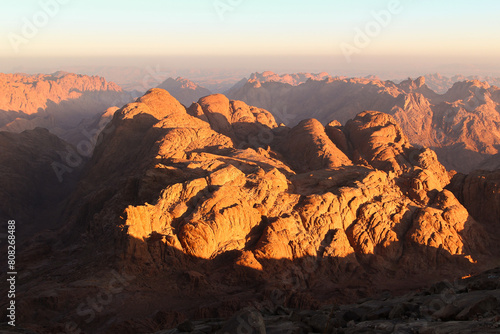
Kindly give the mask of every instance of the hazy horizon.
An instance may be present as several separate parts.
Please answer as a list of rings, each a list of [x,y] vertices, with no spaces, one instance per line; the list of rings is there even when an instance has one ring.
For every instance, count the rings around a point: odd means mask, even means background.
[[[496,60],[500,54],[500,46],[494,42],[500,23],[496,18],[500,3],[492,1],[443,1],[439,2],[402,0],[344,2],[320,1],[309,3],[294,1],[199,0],[180,3],[172,1],[146,1],[138,5],[131,2],[108,1],[104,4],[94,0],[83,2],[67,0],[32,0],[4,5],[4,10],[0,15],[5,33],[0,46],[0,72],[48,73],[58,70],[79,70],[84,74],[91,74],[99,67],[113,67],[160,68],[171,73],[189,70],[247,73],[269,70],[279,73],[294,72],[327,72],[333,75],[359,76],[374,75],[387,79],[436,73],[450,76],[455,74],[500,76],[500,68]]]
[[[492,333],[500,330],[500,86],[499,1],[431,0],[176,0],[28,0],[4,2],[0,17],[0,73],[0,83],[0,242],[4,242],[5,295],[0,301],[3,317],[0,332],[33,333],[135,333],[139,334],[192,333]]]

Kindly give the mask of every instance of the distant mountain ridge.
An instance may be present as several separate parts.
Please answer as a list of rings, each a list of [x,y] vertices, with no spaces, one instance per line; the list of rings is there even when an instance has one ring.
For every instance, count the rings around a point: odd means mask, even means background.
[[[239,84],[227,92],[227,96],[232,99],[237,99],[270,111],[275,117],[277,121],[292,126],[304,118],[313,117],[326,125],[332,118],[344,123],[363,110],[376,110],[393,115],[407,134],[412,143],[435,148],[440,159],[448,168],[466,172],[478,167],[482,160],[498,152],[500,141],[500,116],[497,111],[500,106],[500,89],[477,80],[457,82],[443,95],[438,94],[428,87],[424,77],[405,80],[397,84],[391,81],[384,81],[377,78],[356,78],[326,77],[321,80],[316,80],[311,77],[307,81],[296,86],[276,81],[258,81],[259,77],[275,77],[268,71],[266,75],[255,75],[253,79]]]
[[[85,137],[77,133],[84,131],[92,131],[96,129],[82,129],[78,128],[84,120],[91,121],[97,118],[109,108],[115,106],[120,107],[124,104],[131,101],[131,96],[122,90],[120,86],[101,77],[81,75],[59,71],[52,74],[29,75],[25,74],[0,74],[0,130],[5,131],[17,132],[38,127],[45,127],[55,134],[68,140],[75,139],[77,144],[78,140]]]
[[[491,85],[500,86],[500,78],[496,77],[488,76],[478,76],[476,75],[466,76],[458,74],[450,77],[444,76],[438,73],[424,75],[427,85],[438,94],[443,94],[447,92],[456,82],[463,81],[469,81],[473,80],[486,81]]]
[[[258,82],[262,83],[267,82],[275,82],[286,83],[291,85],[296,86],[305,82],[310,79],[315,80],[323,80],[331,77],[327,72],[316,73],[318,74],[301,72],[300,73],[286,74],[278,75],[271,71],[266,71],[262,73],[256,72],[252,74],[249,79],[250,82]]]
[[[175,78],[177,79],[169,78],[164,81],[164,82],[157,86],[157,88],[165,89],[180,102],[185,106],[189,106],[193,103],[197,101],[202,97],[213,94],[209,90],[197,84],[190,80],[180,77]]]
[[[0,73],[0,89],[2,93],[0,96],[0,110],[20,112],[29,115],[33,115],[47,108],[49,101],[56,103],[67,100],[81,97],[84,92],[88,92],[99,91],[121,93],[123,92],[122,88],[113,82],[107,82],[103,77],[81,75],[60,71],[53,74],[40,74],[36,75],[18,74],[6,74]]]

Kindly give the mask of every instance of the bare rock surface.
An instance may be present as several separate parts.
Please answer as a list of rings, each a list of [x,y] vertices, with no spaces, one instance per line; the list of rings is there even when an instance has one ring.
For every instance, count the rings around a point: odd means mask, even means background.
[[[264,309],[259,310],[254,308],[241,310],[228,320],[221,319],[199,320],[193,328],[203,333],[235,333],[239,331],[247,333],[346,333],[498,333],[500,326],[500,288],[497,280],[500,273],[498,268],[467,279],[458,279],[453,282],[445,281],[439,282],[430,288],[397,297],[388,296],[357,300],[357,304],[339,305],[331,305],[315,310],[304,310],[283,308],[270,312]],[[179,329],[157,331],[153,334],[181,334]],[[480,289],[473,288],[486,282],[493,282],[491,286]]]
[[[499,88],[484,81],[463,77],[461,81],[456,81],[443,93],[438,94],[428,87],[424,77],[402,81],[398,84],[373,78],[317,77],[311,76],[309,80],[296,85],[290,84],[280,76],[267,72],[253,76],[244,84],[240,84],[227,92],[229,98],[241,100],[247,103],[269,110],[278,121],[293,127],[304,119],[313,117],[326,124],[334,119],[345,125],[347,121],[363,111],[368,110],[378,111],[392,115],[408,137],[410,144],[434,148],[440,160],[447,168],[466,173],[478,168],[485,160],[498,153],[500,137],[498,106],[500,95]],[[484,166],[494,170],[490,163],[485,162]]]
[[[269,112],[219,95],[205,96],[187,109],[166,91],[156,88],[115,112],[84,171],[61,216],[66,225],[58,234],[60,243],[41,252],[45,239],[35,240],[25,251],[26,275],[20,284],[20,298],[29,311],[19,320],[39,331],[62,330],[67,322],[93,333],[135,332],[145,334],[178,326],[173,332],[187,329],[204,332],[239,328],[238,318],[254,323],[249,330],[261,333],[292,329],[298,322],[298,332],[319,331],[323,328],[340,328],[342,333],[357,330],[392,330],[385,318],[401,318],[404,326],[413,326],[419,316],[420,305],[427,305],[428,299],[402,299],[403,304],[373,300],[357,306],[318,312],[325,305],[341,305],[389,291],[398,294],[493,267],[499,254],[495,247],[490,247],[498,230],[498,217],[491,220],[480,212],[492,201],[489,183],[471,173],[470,179],[453,176],[439,162],[434,152],[428,148],[413,146],[393,116],[375,111],[364,111],[343,126],[332,120],[326,128],[316,119],[305,120],[293,128],[278,126]],[[80,300],[99,295],[117,274],[121,277],[122,289],[112,294],[111,300],[91,318],[81,315]],[[483,294],[470,309],[447,309],[446,317],[469,319],[480,313],[489,318],[496,316],[498,296],[488,297]],[[476,194],[476,203],[469,203],[468,188]],[[234,317],[229,322],[197,320]],[[47,306],[35,313],[40,302]],[[59,314],[57,324],[53,323],[53,314]]]

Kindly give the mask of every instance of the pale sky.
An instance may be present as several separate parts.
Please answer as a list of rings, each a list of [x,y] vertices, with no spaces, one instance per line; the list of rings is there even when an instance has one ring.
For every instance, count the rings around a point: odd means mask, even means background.
[[[20,66],[25,63],[48,62],[56,57],[68,61],[73,58],[96,60],[107,59],[102,65],[109,65],[110,59],[150,57],[219,56],[227,58],[244,56],[257,58],[265,64],[266,57],[319,57],[328,60],[324,68],[377,68],[400,62],[404,66],[438,67],[451,64],[494,72],[499,71],[497,60],[500,55],[500,1],[488,0],[469,1],[457,0],[432,1],[428,0],[362,0],[356,1],[334,0],[151,0],[136,1],[111,0],[2,0],[0,15],[1,36],[0,43],[0,70],[5,71],[8,66]]]

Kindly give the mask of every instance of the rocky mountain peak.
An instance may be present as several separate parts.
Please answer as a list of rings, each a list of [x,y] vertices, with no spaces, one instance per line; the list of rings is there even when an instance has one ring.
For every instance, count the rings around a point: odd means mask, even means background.
[[[109,333],[129,331],[150,332],[178,323],[181,316],[192,318],[223,318],[248,305],[255,305],[260,310],[283,315],[287,308],[320,310],[324,306],[351,302],[386,291],[403,292],[446,278],[460,277],[498,264],[498,230],[499,174],[479,172],[467,176],[448,172],[438,160],[434,150],[412,144],[394,115],[374,110],[361,111],[344,123],[329,119],[326,126],[314,117],[305,118],[292,127],[278,126],[271,112],[219,94],[204,96],[186,108],[167,91],[155,87],[137,100],[116,111],[79,180],[78,188],[69,195],[65,205],[55,211],[65,227],[58,235],[61,244],[52,246],[49,241],[38,237],[25,252],[26,280],[44,289],[26,289],[22,296],[25,310],[35,310],[30,317],[52,332],[54,311],[71,320],[83,300],[96,295],[96,286],[109,286],[110,268],[121,268],[130,280],[117,298],[106,304],[106,314],[115,317],[96,318],[92,326],[103,328]],[[0,165],[12,174],[0,181],[6,188],[15,186],[10,177],[17,177],[15,166],[30,167],[28,158],[39,151],[48,150],[38,158],[43,162],[52,161],[64,144],[45,130],[26,134],[25,147],[21,147],[0,132],[0,145],[8,161]],[[339,326],[354,328],[355,321],[401,316],[411,307],[411,317],[425,316],[419,305],[433,301],[427,293],[403,299],[416,307],[384,298],[391,307],[366,299],[345,313],[341,306],[330,313],[341,318]],[[361,94],[387,94],[386,89],[400,92],[383,97],[398,103],[405,101],[397,85],[365,79]],[[425,96],[413,91],[415,106],[396,115],[411,115]],[[468,297],[456,312],[456,319],[471,319],[473,310],[464,315]],[[489,295],[487,302],[490,317],[498,308],[498,300]],[[327,326],[312,325],[312,318],[292,315],[284,319],[307,319],[314,330],[321,331]],[[359,86],[356,80],[338,80],[330,84]],[[325,82],[311,80],[300,86],[321,87]],[[19,148],[28,151],[26,160],[19,159]],[[181,324],[178,329],[192,331],[193,325]],[[44,137],[55,149],[35,140]],[[202,328],[208,332],[221,329],[215,325]],[[35,308],[42,302],[50,302],[50,308]],[[51,257],[58,261],[40,262],[40,258]],[[129,305],[129,313],[123,315],[123,305]],[[149,305],[158,305],[159,311],[152,312]],[[392,311],[397,304],[404,309]],[[485,286],[499,286],[486,281]],[[44,241],[51,247],[40,247]]]
[[[472,95],[482,90],[487,90],[492,87],[487,82],[476,80],[465,80],[454,83],[452,87],[443,95],[443,98],[450,102],[459,100],[463,100]]]
[[[150,115],[160,120],[171,114],[185,113],[186,110],[184,106],[167,91],[163,89],[157,88],[153,88],[148,91],[141,97],[135,103],[141,103],[147,106],[150,111]],[[131,116],[126,114],[129,119],[133,114],[133,112]]]

